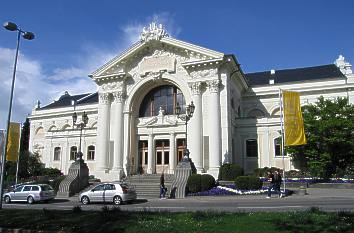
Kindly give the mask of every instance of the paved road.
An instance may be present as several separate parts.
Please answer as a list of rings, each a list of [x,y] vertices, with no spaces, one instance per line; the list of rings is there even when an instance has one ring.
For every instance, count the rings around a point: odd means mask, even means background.
[[[173,212],[200,211],[208,210],[234,212],[241,211],[288,211],[305,210],[311,207],[318,207],[322,210],[327,211],[336,211],[341,210],[350,211],[354,211],[354,189],[318,189],[312,188],[308,190],[309,195],[301,196],[295,194],[281,199],[274,197],[266,200],[265,195],[239,196],[190,197],[183,199],[159,199],[139,200],[134,203],[120,206],[121,210],[142,211],[146,210],[153,211],[169,211]],[[39,209],[45,208],[54,209],[71,210],[74,206],[81,205],[75,198],[71,198],[67,200],[61,200],[57,199],[48,204],[36,204],[32,205],[24,204],[5,204],[4,208]],[[104,204],[92,204],[87,206],[82,206],[82,210],[100,210]]]

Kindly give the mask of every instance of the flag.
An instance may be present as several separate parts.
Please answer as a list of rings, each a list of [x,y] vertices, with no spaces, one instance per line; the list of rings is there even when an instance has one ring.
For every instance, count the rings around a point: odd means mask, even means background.
[[[5,140],[5,132],[4,130],[0,130],[0,165],[1,163],[1,162],[3,155],[5,148],[4,150]]]
[[[284,119],[285,141],[285,146],[291,146],[302,145],[307,144],[304,130],[304,126],[301,109],[300,102],[300,97],[298,92],[283,91],[283,103]]]
[[[9,126],[8,145],[7,143],[6,160],[9,161],[17,161],[19,151],[20,137],[20,128],[21,124],[19,123],[17,123],[11,122]]]

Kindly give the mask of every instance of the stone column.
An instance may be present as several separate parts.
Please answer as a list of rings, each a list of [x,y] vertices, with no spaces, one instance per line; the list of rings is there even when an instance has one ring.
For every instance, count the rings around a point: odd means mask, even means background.
[[[123,114],[123,108],[125,93],[122,91],[118,91],[113,93],[113,98],[112,109],[114,104],[114,117],[113,121],[114,123],[113,134],[112,132],[114,143],[113,169],[114,171],[118,172],[118,179],[119,181],[123,174],[123,144],[124,136],[123,131],[124,133]]]
[[[190,135],[191,141],[190,139],[191,144],[190,149],[190,156],[196,168],[198,173],[204,172],[203,171],[203,156],[202,145],[203,136],[202,127],[203,123],[202,112],[202,107],[201,86],[201,82],[196,82],[192,84],[191,83],[191,88],[193,101],[195,106],[195,109],[194,114],[190,121]]]
[[[175,134],[176,133],[172,132],[170,134],[170,148],[169,157],[170,155],[169,162],[169,174],[174,174],[177,162],[176,147],[176,141]]]
[[[108,167],[109,145],[110,137],[109,138],[110,132],[110,102],[109,93],[99,93],[98,117],[97,136],[97,171],[105,171],[109,168]]]
[[[209,120],[208,118],[209,124],[208,123],[209,130],[209,171],[214,177],[217,176],[219,168],[221,164],[221,124],[220,107],[219,80],[212,80],[207,82],[208,88],[210,93],[209,100],[209,106],[208,104],[209,112]]]
[[[153,134],[150,133],[148,137],[148,164],[147,173],[149,174],[153,174],[155,165],[154,162],[154,141]]]

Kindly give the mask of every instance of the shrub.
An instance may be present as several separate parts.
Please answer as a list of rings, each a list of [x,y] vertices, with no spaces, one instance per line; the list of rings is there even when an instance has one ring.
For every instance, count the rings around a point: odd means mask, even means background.
[[[41,175],[44,176],[53,177],[57,177],[61,175],[61,171],[59,169],[55,168],[43,168],[42,172],[41,170]]]
[[[214,187],[215,187],[215,179],[212,175],[206,174],[205,174],[201,176],[201,191],[205,191],[209,190]]]
[[[253,176],[240,176],[235,179],[235,184],[236,188],[240,189],[241,190],[257,190],[261,188],[263,184],[259,177]]]
[[[249,176],[248,189],[253,190],[257,190],[262,188],[263,182],[258,178],[260,177],[253,176]]]
[[[221,180],[230,181],[234,180],[238,177],[242,175],[243,175],[243,170],[239,165],[235,164],[224,164],[220,167],[219,171],[219,175],[218,179]]]
[[[191,193],[200,192],[201,188],[201,175],[199,174],[194,174],[190,175],[187,182],[187,186],[188,192],[193,192]]]

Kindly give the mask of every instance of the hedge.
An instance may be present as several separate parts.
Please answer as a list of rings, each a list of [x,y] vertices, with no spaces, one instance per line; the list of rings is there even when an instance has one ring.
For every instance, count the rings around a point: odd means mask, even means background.
[[[201,176],[201,191],[205,191],[209,190],[214,187],[215,187],[215,179],[212,175],[206,174],[205,174]]]
[[[257,190],[262,188],[263,182],[258,178],[260,177],[252,176],[240,176],[235,179],[235,185],[237,189],[244,190]]]
[[[239,165],[235,164],[224,164],[220,167],[219,171],[219,175],[218,179],[221,180],[230,181],[234,180],[238,177],[242,175],[243,175],[243,170]]]

